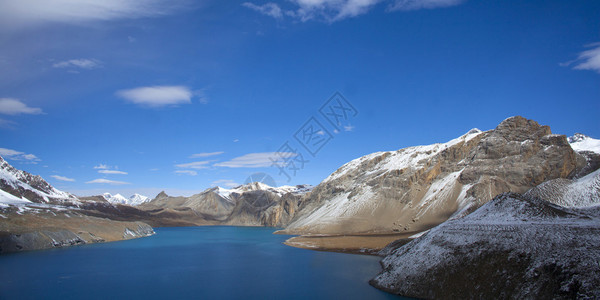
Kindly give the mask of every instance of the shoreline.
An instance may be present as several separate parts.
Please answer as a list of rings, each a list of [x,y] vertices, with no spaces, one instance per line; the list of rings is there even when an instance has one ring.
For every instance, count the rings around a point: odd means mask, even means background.
[[[405,244],[413,240],[410,236],[417,234],[416,232],[397,234],[398,233],[389,234],[357,234],[335,235],[305,235],[295,236],[288,239],[282,243],[288,246],[304,249],[328,252],[334,252],[354,254],[371,255],[379,256],[379,252],[384,248],[391,243],[396,242],[401,244]]]

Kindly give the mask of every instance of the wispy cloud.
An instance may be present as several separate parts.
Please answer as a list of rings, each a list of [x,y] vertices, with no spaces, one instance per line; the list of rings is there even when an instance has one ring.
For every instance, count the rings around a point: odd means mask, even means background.
[[[75,180],[76,179],[65,177],[66,176],[54,175],[49,176],[51,177],[58,180],[63,181],[70,182],[74,182]]]
[[[585,47],[592,48],[579,53],[578,58],[572,61],[565,63],[559,64],[562,66],[569,66],[573,65],[573,69],[580,70],[590,70],[595,72],[600,73],[600,42],[596,43],[590,44]]]
[[[235,181],[228,179],[220,179],[222,180],[217,180],[212,182],[211,185],[215,186],[234,187],[239,186],[240,184],[235,182]]]
[[[298,156],[296,153],[288,152],[262,152],[260,153],[251,153],[231,159],[231,160],[214,164],[214,166],[220,167],[239,168],[253,168],[268,167],[272,166],[276,162],[281,162],[292,157]]]
[[[216,152],[209,152],[193,154],[189,157],[192,158],[198,158],[214,156],[223,154],[224,153],[226,152],[222,151],[218,151]]]
[[[265,4],[259,5],[250,2],[246,2],[241,5],[265,15],[278,19],[282,19],[288,17],[299,20],[303,22],[310,20],[323,20],[329,22],[333,22],[348,18],[359,16],[368,12],[379,3],[387,3],[387,11],[430,9],[459,5],[467,0],[291,0],[283,3],[289,3],[288,8],[282,8],[281,4],[270,2]]]
[[[171,14],[189,6],[190,1],[186,0],[104,0],[100,1],[92,0],[4,0],[0,2],[0,24],[12,27],[17,26],[42,24],[46,22],[57,22],[74,24],[93,21],[106,21],[116,19],[127,19],[158,16]]]
[[[173,172],[177,174],[182,174],[186,175],[195,176],[197,175],[197,172],[192,170],[177,170]]]
[[[253,3],[248,2],[244,2],[242,5],[246,7],[268,16],[279,19],[283,17],[283,13],[281,8],[277,4],[269,2],[262,5],[257,5]]]
[[[207,165],[213,161],[199,161],[197,162],[186,163],[180,164],[176,164],[175,166],[176,168],[195,169],[205,169],[209,167],[209,165]]]
[[[70,59],[72,60],[68,60],[55,63],[53,65],[54,68],[69,68],[90,69],[94,69],[99,67],[103,64],[98,60],[94,59]]]
[[[14,129],[17,124],[18,123],[9,120],[1,119],[0,120],[0,128],[10,129]]]
[[[99,170],[98,173],[105,174],[115,174],[126,175],[129,173],[122,171],[115,170],[111,170],[101,169],[103,170]]]
[[[125,185],[130,184],[129,182],[119,181],[110,180],[101,178],[97,179],[96,179],[86,182],[86,184],[102,184],[119,185]]]
[[[110,169],[111,167],[105,164],[100,164],[93,167],[95,169]]]
[[[27,106],[26,104],[19,100],[14,98],[0,98],[0,114],[10,115],[31,114],[41,114],[43,113],[42,109]]]
[[[347,125],[343,126],[344,130],[344,131],[350,132],[353,131],[353,130],[355,127],[351,125]]]
[[[18,161],[24,161],[35,164],[40,161],[41,161],[36,155],[32,154],[27,154],[23,152],[5,148],[0,148],[0,156],[10,159]]]
[[[389,10],[395,11],[396,10],[404,10],[402,11],[425,9],[431,9],[447,7],[453,6],[461,4],[467,0],[395,0],[395,3],[389,6]]]
[[[148,87],[141,87],[125,90],[117,91],[116,95],[129,102],[143,106],[152,107],[156,107],[173,106],[181,104],[191,104],[192,93],[189,88],[182,86],[150,86]]]

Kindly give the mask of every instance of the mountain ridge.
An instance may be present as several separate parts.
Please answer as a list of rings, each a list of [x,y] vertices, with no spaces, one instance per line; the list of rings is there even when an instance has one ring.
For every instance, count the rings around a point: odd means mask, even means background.
[[[549,126],[541,125],[534,121],[517,116],[505,119],[494,129],[486,131],[474,129],[450,142],[404,148],[396,151],[376,152],[353,160],[336,170],[310,192],[292,221],[281,233],[294,234],[335,234],[380,233],[423,231],[441,223],[456,214],[466,211],[472,211],[502,192],[515,192],[524,193],[533,187],[546,181],[557,178],[573,178],[589,164],[589,160],[571,148],[565,135],[552,134]]]

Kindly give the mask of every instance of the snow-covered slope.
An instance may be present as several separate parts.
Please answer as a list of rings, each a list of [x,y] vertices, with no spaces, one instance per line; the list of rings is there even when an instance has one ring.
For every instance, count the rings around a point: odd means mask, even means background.
[[[392,252],[382,260],[383,271],[370,283],[378,288],[404,296],[427,299],[447,298],[454,299],[592,299],[600,297],[600,264],[600,252],[594,250],[600,248],[600,208],[572,209],[564,208],[536,198],[507,193],[500,195],[466,217],[447,221],[406,245],[386,250]]]
[[[545,199],[550,202],[566,207],[586,207],[600,204],[600,169],[599,169],[581,178],[575,180],[565,179],[556,179],[545,182],[533,188],[524,195]]]
[[[592,138],[586,135],[580,133],[576,133],[576,134],[568,138],[568,140],[573,150],[580,152],[581,151],[589,151],[594,152],[600,154],[600,140]]]
[[[55,188],[48,183],[41,177],[15,168],[0,156],[0,190],[19,199],[26,201],[41,203],[45,203],[78,204],[79,202],[75,196],[67,192],[61,191]],[[9,201],[6,195],[1,198],[4,204],[11,202],[15,203],[14,199]]]
[[[104,193],[102,196],[109,202],[115,204],[121,204],[135,206],[142,204],[151,200],[150,198],[136,193],[128,198],[126,198],[120,194],[111,195],[110,193]]]
[[[130,206],[131,205],[135,206],[149,201],[152,200],[148,197],[136,193],[129,197]]]

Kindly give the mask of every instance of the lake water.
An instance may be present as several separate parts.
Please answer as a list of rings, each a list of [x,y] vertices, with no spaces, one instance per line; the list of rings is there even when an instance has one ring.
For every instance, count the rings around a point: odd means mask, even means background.
[[[42,298],[81,299],[129,299],[133,298],[172,299],[391,299],[399,298],[371,287],[367,281],[379,272],[379,257],[314,251],[294,248],[281,244],[289,236],[273,235],[273,228],[223,227],[186,227],[182,228],[157,228],[155,236],[127,241],[21,253],[0,256],[0,299],[38,299]]]

